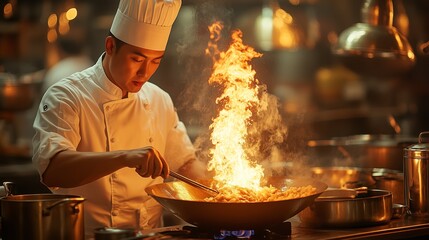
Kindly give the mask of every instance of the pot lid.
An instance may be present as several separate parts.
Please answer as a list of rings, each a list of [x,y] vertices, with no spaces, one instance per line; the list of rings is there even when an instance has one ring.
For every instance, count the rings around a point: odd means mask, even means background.
[[[429,158],[429,143],[421,143],[413,145],[412,145],[404,149],[404,157],[421,159],[425,159]]]
[[[417,144],[412,145],[404,149],[404,157],[421,159],[425,159],[429,158],[429,143],[425,142],[423,142],[425,134],[427,137],[429,134],[429,132],[421,132],[419,135],[419,143]]]

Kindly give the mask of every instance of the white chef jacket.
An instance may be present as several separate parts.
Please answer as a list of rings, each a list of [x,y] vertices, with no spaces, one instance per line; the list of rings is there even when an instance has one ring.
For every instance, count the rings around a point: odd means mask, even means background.
[[[43,81],[42,90],[43,94],[47,89],[47,88],[55,83],[61,79],[67,77],[76,72],[81,71],[93,65],[94,65],[94,61],[89,58],[88,56],[84,55],[74,55],[65,58],[59,61],[54,65],[47,71]]]
[[[33,161],[41,176],[46,169],[51,158],[58,152],[68,149],[79,151],[98,152],[132,149],[148,146],[152,146],[163,155],[172,170],[176,170],[188,160],[195,158],[195,153],[191,142],[184,126],[179,120],[171,99],[169,95],[158,87],[151,83],[145,83],[140,91],[136,93],[129,93],[128,98],[122,99],[122,91],[108,79],[103,70],[101,56],[95,65],[81,72],[72,75],[51,86],[42,98],[33,127],[36,131],[33,141]],[[83,186],[72,188],[52,188],[53,193],[79,195],[85,198],[84,207],[84,216],[86,236],[91,238],[95,228],[104,227],[116,227],[151,228],[159,226],[162,212],[162,207],[146,194],[144,189],[149,185],[163,182],[161,177],[154,179],[140,177],[133,168],[124,168]]]

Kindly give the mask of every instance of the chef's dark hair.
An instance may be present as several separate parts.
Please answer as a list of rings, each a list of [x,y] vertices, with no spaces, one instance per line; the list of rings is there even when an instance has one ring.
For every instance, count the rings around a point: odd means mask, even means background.
[[[115,43],[116,47],[117,45],[116,51],[117,51],[126,43],[116,37],[110,32],[109,31],[109,36],[110,36],[114,39]]]

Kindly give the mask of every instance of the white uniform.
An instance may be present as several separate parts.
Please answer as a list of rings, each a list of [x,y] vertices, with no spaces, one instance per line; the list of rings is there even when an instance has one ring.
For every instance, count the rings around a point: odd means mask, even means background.
[[[102,67],[102,56],[94,66],[64,79],[50,87],[42,99],[34,124],[36,133],[33,142],[34,149],[33,162],[41,175],[45,171],[51,158],[57,153],[63,150],[68,149],[79,151],[98,152],[132,149],[148,146],[152,146],[162,154],[169,164],[172,170],[176,170],[188,160],[195,157],[194,149],[183,124],[179,120],[171,99],[169,95],[158,87],[151,83],[145,83],[139,93],[130,93],[128,98],[122,100],[122,91],[107,78]],[[85,215],[85,229],[87,237],[92,235],[95,228],[108,226],[113,227],[138,227],[142,228],[159,227],[162,208],[143,191],[149,185],[163,182],[161,177],[154,179],[141,177],[131,168],[124,168],[88,184],[74,188],[56,188],[51,190],[55,193],[79,195],[87,199],[84,203]]]

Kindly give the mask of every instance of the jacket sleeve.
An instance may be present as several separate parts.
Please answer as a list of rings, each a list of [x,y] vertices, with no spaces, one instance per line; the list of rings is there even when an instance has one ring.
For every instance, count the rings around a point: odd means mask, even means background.
[[[65,90],[65,86],[55,85],[48,90],[42,99],[37,112],[33,127],[35,131],[35,134],[33,138],[33,156],[32,161],[41,176],[48,166],[51,158],[56,154],[61,151],[69,149],[75,149],[80,139],[78,126],[77,107],[73,104],[71,91]]]

